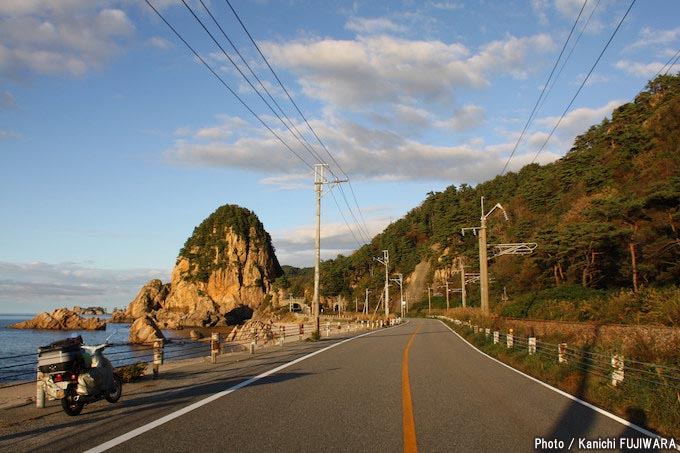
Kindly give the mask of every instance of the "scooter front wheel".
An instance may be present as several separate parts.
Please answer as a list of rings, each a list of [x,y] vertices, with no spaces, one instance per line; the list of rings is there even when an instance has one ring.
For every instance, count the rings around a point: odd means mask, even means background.
[[[84,406],[84,403],[80,401],[76,401],[75,398],[77,394],[76,391],[75,386],[69,386],[69,388],[67,389],[64,397],[61,401],[63,410],[67,414],[71,416],[76,416],[80,414]]]
[[[108,402],[113,403],[117,402],[120,398],[122,394],[122,382],[120,377],[115,373],[113,375],[113,389],[105,394],[105,398]]]

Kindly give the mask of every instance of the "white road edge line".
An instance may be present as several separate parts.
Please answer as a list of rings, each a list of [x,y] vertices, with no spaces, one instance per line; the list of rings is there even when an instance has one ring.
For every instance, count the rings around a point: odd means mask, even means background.
[[[296,359],[253,377],[231,387],[169,414],[156,420],[117,437],[83,452],[86,453],[96,453],[103,452],[166,423],[214,401],[235,391],[245,387],[286,368],[296,364],[316,355],[348,342],[381,331],[375,330],[353,337],[349,338]]]
[[[539,380],[508,365],[478,349],[455,331],[443,321],[439,320],[443,325],[473,349],[493,361],[557,393],[607,417],[623,425],[633,429],[643,434],[653,438],[662,439],[662,437],[603,409],[595,406],[568,393]],[[680,450],[680,445],[677,449]]]

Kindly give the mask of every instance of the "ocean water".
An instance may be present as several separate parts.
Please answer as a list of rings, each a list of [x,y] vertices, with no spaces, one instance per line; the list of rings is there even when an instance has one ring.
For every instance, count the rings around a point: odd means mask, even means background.
[[[36,376],[38,348],[74,335],[81,335],[86,345],[102,344],[109,336],[112,346],[106,349],[104,354],[115,367],[142,361],[151,362],[153,358],[152,349],[148,346],[127,344],[130,324],[108,324],[105,331],[64,331],[9,328],[6,326],[33,318],[35,314],[0,314],[0,386],[15,382],[34,380]],[[169,360],[205,356],[210,354],[208,342],[193,342],[188,339],[189,330],[181,331],[162,331],[166,337],[173,341],[165,345],[165,359]],[[106,319],[107,315],[98,317]]]

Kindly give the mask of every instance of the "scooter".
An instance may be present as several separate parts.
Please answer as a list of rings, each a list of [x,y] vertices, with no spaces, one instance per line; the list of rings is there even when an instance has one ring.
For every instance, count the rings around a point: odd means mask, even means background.
[[[87,346],[82,343],[82,338],[78,337],[74,339],[63,340],[39,349],[39,369],[43,374],[42,380],[45,392],[49,399],[60,399],[65,413],[71,416],[79,415],[85,405],[103,399],[111,403],[117,402],[122,394],[122,382],[120,378],[115,372],[110,362],[103,354],[103,350],[110,345],[107,338],[105,343],[95,346]]]

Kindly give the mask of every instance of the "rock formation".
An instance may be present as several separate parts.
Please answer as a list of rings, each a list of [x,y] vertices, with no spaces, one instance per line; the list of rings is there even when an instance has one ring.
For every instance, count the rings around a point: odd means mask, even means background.
[[[166,340],[163,334],[151,316],[145,315],[140,317],[130,326],[129,333],[129,343],[153,343],[157,340]]]
[[[65,308],[61,308],[50,313],[44,312],[38,314],[33,319],[9,326],[10,328],[23,329],[67,330],[103,330],[107,327],[105,322],[96,317],[92,318],[83,318],[73,311]]]
[[[159,280],[153,280],[146,284],[128,307],[124,315],[114,314],[115,322],[128,322],[146,314],[151,314],[162,329],[175,329],[233,324],[235,320],[240,321],[243,314],[259,307],[269,295],[274,280],[281,275],[282,271],[274,252],[270,237],[256,216],[249,210],[233,205],[226,205],[219,208],[197,227],[181,249],[169,284],[164,284]]]
[[[72,310],[74,312],[79,315],[105,315],[106,313],[106,309],[102,307],[84,307],[74,306]]]

